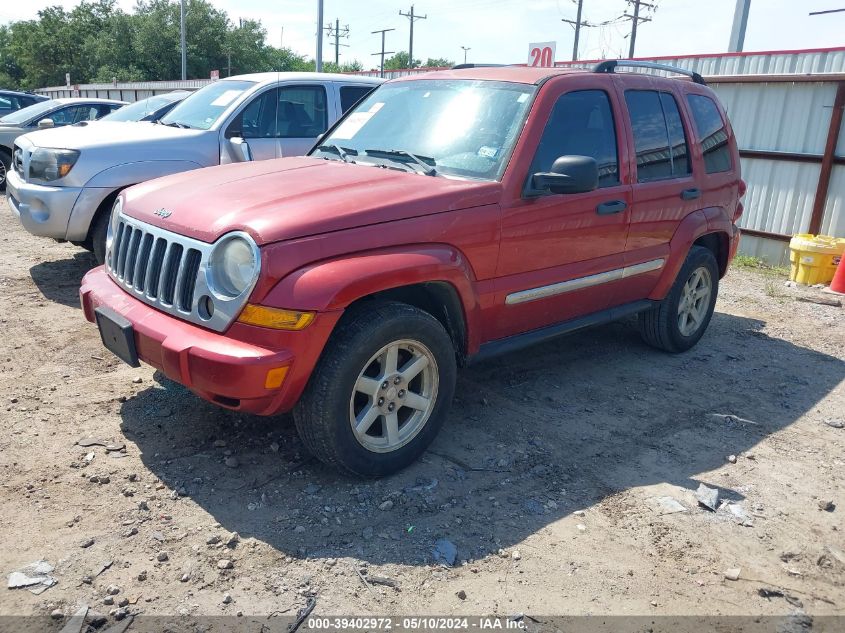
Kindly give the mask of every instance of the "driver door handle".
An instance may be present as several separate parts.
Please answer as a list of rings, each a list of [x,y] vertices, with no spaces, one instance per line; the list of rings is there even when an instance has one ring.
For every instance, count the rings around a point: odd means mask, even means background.
[[[624,211],[627,207],[626,201],[621,200],[615,200],[611,201],[598,204],[596,210],[597,214],[602,215],[608,215],[618,213]]]

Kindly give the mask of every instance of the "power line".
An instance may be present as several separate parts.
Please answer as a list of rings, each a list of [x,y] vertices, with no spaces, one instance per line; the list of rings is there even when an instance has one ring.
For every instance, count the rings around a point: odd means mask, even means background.
[[[410,24],[409,53],[409,67],[414,68],[413,45],[414,22],[417,20],[427,19],[427,14],[422,16],[415,15],[414,10],[414,6],[412,3],[409,13],[403,13],[400,9],[399,15],[409,18]]]
[[[329,38],[334,37],[335,41],[334,43],[335,49],[335,64],[339,66],[339,47],[342,46],[348,47],[348,44],[340,44],[339,40],[343,37],[349,38],[349,24],[345,25],[342,31],[339,25],[339,19],[336,19],[334,26],[329,22],[324,28],[327,32]]]
[[[396,29],[394,28],[372,31],[372,35],[373,34],[381,33],[381,52],[372,53],[372,55],[380,55],[380,75],[383,79],[384,75],[384,58],[385,54],[393,54],[395,51],[385,51],[385,36],[386,32],[390,32]]]
[[[834,9],[826,10],[811,12],[808,14],[811,16],[819,15],[828,14],[832,13],[845,12],[845,8],[840,8],[842,9]]]

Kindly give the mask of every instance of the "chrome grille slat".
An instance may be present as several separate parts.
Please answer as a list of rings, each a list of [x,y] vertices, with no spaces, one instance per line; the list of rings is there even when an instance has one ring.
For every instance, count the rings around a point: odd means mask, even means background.
[[[238,315],[246,302],[257,280],[238,297],[229,297],[214,293],[209,289],[208,274],[209,260],[215,245],[171,232],[128,216],[119,211],[111,244],[106,256],[106,268],[110,277],[127,292],[137,299],[173,316],[219,332],[224,331]],[[199,308],[201,301],[203,306],[212,303],[213,311],[203,308],[202,315]]]

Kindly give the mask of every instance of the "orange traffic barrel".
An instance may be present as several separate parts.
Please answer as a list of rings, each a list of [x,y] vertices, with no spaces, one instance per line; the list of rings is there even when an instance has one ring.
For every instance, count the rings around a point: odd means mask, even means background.
[[[830,290],[836,292],[845,294],[845,257],[840,256],[836,271],[830,285]]]

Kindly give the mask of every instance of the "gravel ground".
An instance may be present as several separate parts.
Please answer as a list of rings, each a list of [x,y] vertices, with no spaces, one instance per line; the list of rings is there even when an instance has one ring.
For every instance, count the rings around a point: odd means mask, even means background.
[[[147,367],[132,369],[108,354],[78,308],[77,285],[93,259],[81,250],[24,233],[3,202],[0,259],[0,545],[0,571],[6,576],[36,560],[48,560],[57,583],[38,596],[23,587],[0,592],[0,615],[55,614],[56,628],[83,603],[111,620],[129,614],[274,616],[293,613],[315,596],[315,614],[499,614],[708,615],[845,614],[845,427],[845,332],[845,308],[795,300],[828,296],[787,288],[776,274],[736,268],[727,275],[710,329],[696,349],[677,357],[656,352],[640,342],[632,321],[613,324],[461,371],[451,418],[424,459],[399,475],[375,482],[344,479],[307,456],[288,418],[259,418],[217,409]],[[432,551],[438,539],[446,539],[458,550],[454,567],[433,564]],[[714,513],[696,503],[699,484],[718,489],[721,504]],[[123,452],[79,444],[85,437],[123,445]]]

